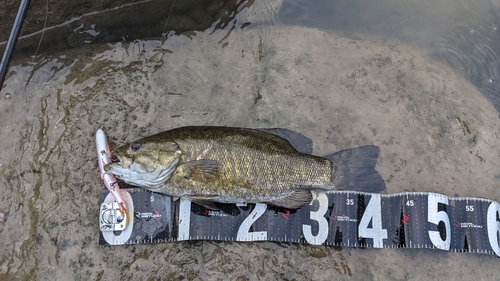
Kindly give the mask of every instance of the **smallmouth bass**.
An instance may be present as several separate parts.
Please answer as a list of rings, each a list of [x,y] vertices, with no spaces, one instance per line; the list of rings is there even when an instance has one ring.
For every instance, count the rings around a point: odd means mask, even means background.
[[[122,146],[111,152],[116,161],[108,164],[104,168],[126,183],[174,197],[186,197],[199,204],[212,209],[216,209],[214,202],[225,203],[257,203],[261,202],[288,209],[296,209],[310,203],[312,199],[311,190],[330,190],[343,189],[376,192],[385,189],[385,182],[375,168],[379,151],[378,147],[371,145],[345,150],[323,157],[315,156],[299,151],[288,141],[292,138],[303,135],[284,129],[251,129],[224,127],[181,127],[140,139]]]

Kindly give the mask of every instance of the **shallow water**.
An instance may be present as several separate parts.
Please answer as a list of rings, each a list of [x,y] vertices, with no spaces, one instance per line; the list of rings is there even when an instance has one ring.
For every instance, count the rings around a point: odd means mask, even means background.
[[[171,14],[173,32],[163,22],[147,32],[128,34],[133,40],[118,41],[115,35],[128,32],[122,22],[113,37],[112,12],[93,14],[51,31],[54,39],[73,31],[67,42],[52,50],[42,47],[34,59],[17,54],[0,95],[0,145],[4,148],[0,154],[0,277],[7,280],[116,280],[120,279],[255,280],[372,280],[473,279],[493,279],[498,258],[492,256],[442,252],[434,250],[336,248],[278,243],[182,242],[148,245],[105,247],[98,246],[99,192],[103,187],[98,175],[94,139],[95,130],[102,128],[116,145],[163,130],[186,125],[210,125],[252,127],[286,127],[310,137],[314,143],[314,154],[323,155],[346,148],[367,144],[379,145],[381,153],[377,168],[387,182],[387,193],[407,191],[432,191],[454,196],[474,196],[500,201],[500,155],[498,151],[500,128],[498,96],[498,16],[499,2],[442,1],[431,7],[419,3],[382,1],[378,3],[320,1],[313,5],[297,1],[271,1],[263,2],[212,1],[219,10],[228,3],[234,3],[224,24],[213,15],[210,23],[191,29],[182,29],[184,9]],[[168,15],[168,8],[157,16]],[[160,39],[162,32],[168,39]]]

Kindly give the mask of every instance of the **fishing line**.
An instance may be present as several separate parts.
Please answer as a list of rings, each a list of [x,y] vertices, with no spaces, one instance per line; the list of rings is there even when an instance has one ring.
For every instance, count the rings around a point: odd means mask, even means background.
[[[49,4],[48,0],[46,2],[46,13],[45,17],[44,24],[41,35],[40,39],[38,44],[34,55],[33,56],[32,61],[34,61],[41,45],[44,34],[46,28],[48,16],[48,4]]]
[[[162,32],[161,37],[163,37],[163,35],[165,32],[168,22],[169,19],[172,11],[175,4],[175,1],[177,0],[174,0],[171,6],[171,8],[168,14],[165,25],[164,24],[164,28]],[[167,39],[166,37],[165,35],[165,39]]]

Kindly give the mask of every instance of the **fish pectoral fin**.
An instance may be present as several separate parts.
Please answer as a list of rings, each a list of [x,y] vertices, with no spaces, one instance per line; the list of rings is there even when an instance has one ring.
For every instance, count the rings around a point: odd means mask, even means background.
[[[287,209],[297,209],[305,205],[309,204],[312,200],[313,199],[311,191],[306,189],[296,189],[291,192],[291,193],[284,197],[276,200],[265,202],[267,203],[274,206],[281,207]]]
[[[185,171],[183,175],[186,179],[195,178],[199,178],[207,180],[214,178],[219,172],[221,165],[218,161],[214,160],[206,159],[201,160],[196,160],[184,163],[180,167]]]

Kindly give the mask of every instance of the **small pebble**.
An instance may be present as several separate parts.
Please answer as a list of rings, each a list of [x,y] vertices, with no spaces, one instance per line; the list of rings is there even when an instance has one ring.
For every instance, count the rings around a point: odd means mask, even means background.
[[[8,92],[6,95],[5,93],[5,97],[6,99],[10,99],[11,96]]]

